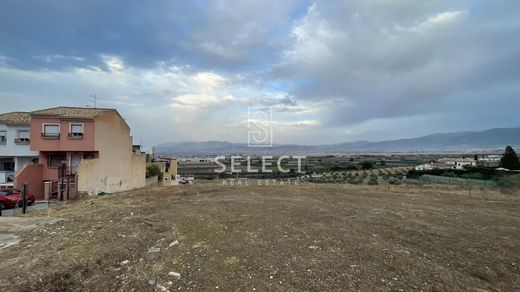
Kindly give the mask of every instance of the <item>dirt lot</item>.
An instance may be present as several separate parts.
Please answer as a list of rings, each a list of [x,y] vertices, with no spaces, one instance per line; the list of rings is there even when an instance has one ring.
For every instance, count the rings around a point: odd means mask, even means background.
[[[31,217],[52,218],[54,223],[16,232],[21,238],[20,243],[0,250],[0,291],[96,291],[119,290],[123,291],[210,290],[235,291],[320,291],[329,290],[384,291],[444,291],[448,290],[491,291],[520,291],[520,195],[463,192],[454,189],[398,187],[346,187],[338,185],[296,186],[225,186],[213,184],[201,184],[191,186],[159,187],[78,201],[33,213]]]

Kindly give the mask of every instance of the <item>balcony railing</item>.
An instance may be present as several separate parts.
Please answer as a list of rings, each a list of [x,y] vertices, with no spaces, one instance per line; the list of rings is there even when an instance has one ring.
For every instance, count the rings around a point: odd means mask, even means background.
[[[17,138],[13,141],[15,141],[15,144],[24,145],[30,144],[30,138]]]
[[[44,139],[58,139],[60,138],[60,134],[58,133],[41,133],[41,137]]]
[[[70,133],[69,132],[68,137],[71,139],[83,139],[83,133]]]

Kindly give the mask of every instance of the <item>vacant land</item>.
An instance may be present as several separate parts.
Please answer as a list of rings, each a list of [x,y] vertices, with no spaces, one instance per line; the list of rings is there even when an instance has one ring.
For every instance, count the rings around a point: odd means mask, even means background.
[[[55,223],[17,232],[21,243],[0,250],[0,291],[82,290],[161,291],[172,290],[273,291],[322,291],[329,290],[391,291],[432,291],[463,290],[520,291],[520,203],[518,195],[460,192],[455,189],[415,189],[405,186],[376,188],[334,185],[292,186],[224,186],[215,183],[188,186],[152,188],[74,202],[29,215],[50,218]]]

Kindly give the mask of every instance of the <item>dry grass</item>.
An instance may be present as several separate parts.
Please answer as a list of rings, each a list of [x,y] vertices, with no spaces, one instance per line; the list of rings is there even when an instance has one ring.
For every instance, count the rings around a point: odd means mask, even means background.
[[[342,290],[380,291],[407,290],[439,291],[479,289],[509,291],[520,290],[520,220],[518,212],[520,203],[518,194],[504,194],[475,189],[470,196],[467,190],[445,187],[321,185],[285,186],[223,186],[212,182],[198,185],[147,189],[74,202],[54,209],[49,213],[40,211],[39,216],[64,219],[54,224],[22,233],[21,245],[1,250],[0,291],[141,291],[189,289],[194,290],[253,291]],[[151,258],[147,251],[155,246],[161,249],[159,258]],[[180,272],[180,280],[167,275],[170,271]],[[167,248],[176,239],[181,244]],[[148,285],[149,280],[155,281],[156,285]]]

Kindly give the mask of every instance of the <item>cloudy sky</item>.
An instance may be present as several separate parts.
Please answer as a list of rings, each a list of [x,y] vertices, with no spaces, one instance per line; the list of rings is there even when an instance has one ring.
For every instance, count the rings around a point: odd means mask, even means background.
[[[5,0],[0,3],[0,112],[31,110],[61,105],[74,106],[90,105],[90,94],[97,94],[99,107],[116,107],[132,127],[134,139],[146,146],[164,142],[219,140],[247,142],[248,107],[273,108],[274,143],[322,144],[361,140],[377,140],[409,137],[439,132],[520,126],[520,1],[490,0],[390,0],[296,1],[271,0],[253,1],[195,0],[179,1],[88,1],[44,0],[33,1]]]

